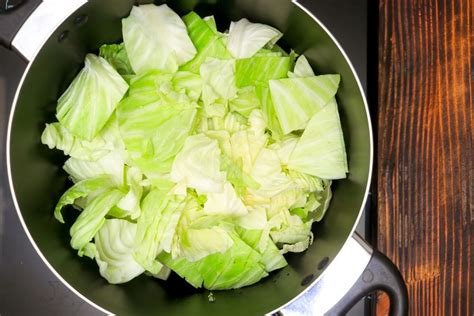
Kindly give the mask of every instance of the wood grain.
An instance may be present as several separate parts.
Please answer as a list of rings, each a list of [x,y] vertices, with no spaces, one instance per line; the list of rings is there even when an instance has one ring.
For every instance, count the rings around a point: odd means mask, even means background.
[[[474,149],[473,145],[474,111],[474,0],[379,0],[379,36],[377,148],[378,228],[377,243],[379,249],[387,254],[399,267],[408,285],[410,304],[410,315],[474,315],[474,248]],[[376,309],[379,316],[387,313],[387,302],[383,298]]]

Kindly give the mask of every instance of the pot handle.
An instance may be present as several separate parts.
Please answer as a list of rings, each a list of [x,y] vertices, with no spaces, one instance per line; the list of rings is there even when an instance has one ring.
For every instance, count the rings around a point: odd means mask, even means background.
[[[59,26],[65,20],[75,12],[79,8],[89,0],[0,0],[4,7],[10,9],[0,12],[0,44],[16,51],[22,55],[27,61],[31,61],[44,43]],[[17,5],[10,5],[15,2]]]
[[[348,240],[339,253],[316,282],[308,288],[304,294],[271,315],[296,316],[344,315],[363,297],[376,290],[382,290],[388,293],[390,297],[390,316],[407,316],[408,302],[407,289],[402,277],[396,266],[384,255],[370,246],[365,240],[355,232]]]
[[[11,44],[15,36],[21,27],[28,18],[32,13],[39,5],[43,0],[0,0],[0,44],[8,48],[11,48]]]
[[[0,14],[0,43],[8,48],[13,49],[22,55],[26,60],[31,61],[44,43],[59,26],[65,20],[83,5],[87,3],[88,0],[7,0],[0,0],[0,3],[6,3],[4,8],[11,7]],[[13,2],[19,4],[12,7]]]
[[[387,293],[390,299],[390,315],[395,316],[403,316],[407,315],[408,305],[408,297],[407,288],[402,276],[398,269],[392,261],[379,251],[375,250],[365,270],[352,287],[345,295],[326,315],[345,315],[360,299],[377,290],[381,290]]]

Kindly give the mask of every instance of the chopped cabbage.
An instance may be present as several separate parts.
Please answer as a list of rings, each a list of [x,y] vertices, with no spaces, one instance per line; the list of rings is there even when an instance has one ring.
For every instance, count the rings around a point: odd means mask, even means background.
[[[214,16],[202,18],[193,11],[181,18],[168,7],[150,4],[133,7],[129,17],[122,20],[123,43],[102,45],[99,57],[91,54],[86,55],[84,67],[58,101],[57,121],[46,125],[40,141],[51,149],[56,148],[68,156],[63,168],[74,184],[59,198],[53,216],[64,224],[63,209],[71,204],[79,214],[70,228],[71,246],[79,255],[95,259],[101,275],[111,284],[128,282],[142,273],[165,280],[173,271],[194,286],[214,290],[234,289],[253,284],[273,271],[287,266],[284,253],[305,251],[313,242],[312,222],[323,219],[332,199],[331,180],[345,178],[348,169],[343,135],[335,97],[340,80],[339,75],[315,75],[305,56],[286,52],[275,43],[283,35],[275,28],[243,19],[230,25],[228,33],[219,32]]]
[[[115,69],[104,59],[89,53],[85,59],[85,65],[58,101],[56,117],[63,127],[67,129],[71,134],[83,140],[90,141],[96,136],[108,121],[115,109],[117,105],[128,89],[128,85]]]
[[[144,73],[150,70],[158,69],[164,71],[175,72],[179,66],[193,59],[197,52],[187,32],[186,26],[179,16],[165,4],[158,6],[151,4],[146,5],[134,6],[131,11],[129,17],[122,20],[122,30],[125,46],[130,62],[135,73],[140,74]]]
[[[252,23],[245,18],[235,22],[231,22],[229,32],[229,36],[227,44],[227,48],[235,58],[246,58],[251,57],[257,53],[263,47],[268,44],[271,46],[277,42],[281,38],[282,34],[279,30],[267,25],[256,23]]]

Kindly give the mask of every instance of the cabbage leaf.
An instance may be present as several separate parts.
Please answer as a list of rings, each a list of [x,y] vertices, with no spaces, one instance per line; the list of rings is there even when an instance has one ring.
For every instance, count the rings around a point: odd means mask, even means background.
[[[258,23],[252,23],[245,18],[231,23],[229,31],[229,36],[227,44],[227,48],[234,58],[247,58],[251,57],[267,44],[271,46],[277,42],[281,37],[282,33],[276,29],[270,26]]]
[[[271,80],[269,85],[271,91],[271,95],[275,111],[284,135],[296,130],[301,130],[305,128],[309,120],[331,100],[335,95],[339,85],[340,75],[322,75],[318,76],[305,78],[292,78],[275,80]]]
[[[97,251],[95,258],[98,264],[100,273],[109,283],[113,284],[124,283],[129,281],[145,271],[133,258],[133,253],[135,246],[135,237],[137,224],[124,220],[118,219],[107,219],[102,226],[94,238]]]
[[[122,19],[122,30],[125,47],[134,72],[138,74],[142,74],[150,70],[161,70],[171,72],[175,72],[179,66],[184,64],[194,58],[197,52],[189,36],[185,25],[181,18],[165,4],[158,6],[151,4],[146,5],[134,6],[131,11],[129,17]]]
[[[107,122],[111,116],[117,105],[128,89],[128,85],[111,65],[104,59],[92,54],[87,54],[84,67],[75,78],[71,84],[61,96],[58,101],[56,117],[63,127],[64,127],[73,135],[83,140],[91,141],[97,135]]]

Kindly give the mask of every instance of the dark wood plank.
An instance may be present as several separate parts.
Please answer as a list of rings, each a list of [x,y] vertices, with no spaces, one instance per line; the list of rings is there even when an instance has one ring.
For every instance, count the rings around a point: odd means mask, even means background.
[[[474,315],[473,263],[474,259],[473,239],[474,235],[474,148],[473,144],[474,112],[474,0],[379,0],[379,6],[378,139],[377,145],[378,228],[377,243],[379,249],[387,254],[400,268],[408,284],[410,304],[410,315]],[[386,314],[388,303],[382,298],[377,308],[379,316]]]

